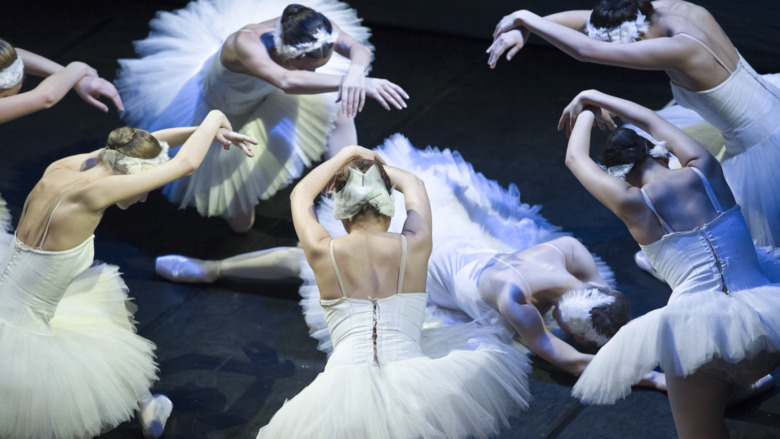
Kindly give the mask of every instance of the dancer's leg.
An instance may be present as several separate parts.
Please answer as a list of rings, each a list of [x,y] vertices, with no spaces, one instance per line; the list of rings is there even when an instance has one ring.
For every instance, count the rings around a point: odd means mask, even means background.
[[[335,123],[335,127],[330,134],[327,147],[327,158],[330,158],[336,155],[337,152],[345,146],[357,144],[357,136],[355,124],[355,118],[346,116],[339,110]]]
[[[137,417],[142,427],[142,433],[146,439],[155,439],[163,435],[165,425],[172,411],[172,402],[164,395],[159,394],[153,396],[148,390],[139,400],[139,408],[137,412]]]
[[[667,374],[667,383],[669,400],[678,434],[681,439],[728,439],[729,433],[723,418],[729,389],[728,382],[697,372],[685,378]]]
[[[276,280],[299,277],[301,264],[304,258],[303,250],[298,247],[277,247],[238,255],[219,261],[210,261],[176,255],[169,255],[158,257],[156,261],[156,270],[159,275],[174,282],[212,282],[224,276],[246,279],[259,280]]]
[[[255,221],[255,212],[254,207],[247,212],[240,212],[233,216],[224,216],[224,218],[232,230],[237,233],[245,233],[251,229]]]

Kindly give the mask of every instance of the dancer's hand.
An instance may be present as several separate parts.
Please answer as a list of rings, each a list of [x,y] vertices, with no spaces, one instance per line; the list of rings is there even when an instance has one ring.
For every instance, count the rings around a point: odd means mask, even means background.
[[[500,34],[486,51],[489,56],[488,64],[493,70],[503,53],[507,52],[506,58],[509,62],[524,46],[528,32],[521,29],[514,29]]]
[[[565,108],[559,120],[557,129],[560,131],[565,130],[567,138],[570,136],[577,119],[581,112],[586,111],[591,111],[595,117],[594,123],[603,131],[607,129],[614,130],[617,126],[612,117],[612,114],[601,108],[593,105],[588,102],[585,97],[587,92],[582,92],[575,97]]]
[[[512,13],[503,17],[499,22],[494,30],[493,39],[496,40],[499,36],[501,34],[514,29],[518,28],[518,19],[523,11],[516,11]]]
[[[77,94],[86,102],[104,112],[108,112],[108,106],[98,99],[104,97],[112,101],[116,108],[120,111],[124,111],[124,107],[119,94],[113,84],[104,79],[97,76],[97,72],[90,68],[90,74],[81,79],[74,88]]]
[[[378,101],[381,106],[387,110],[391,110],[390,105],[400,110],[407,107],[405,99],[409,100],[409,95],[399,86],[385,79],[373,78],[367,78],[367,95],[372,98]]]
[[[341,111],[349,117],[355,117],[363,108],[365,103],[366,89],[366,79],[364,73],[364,67],[357,65],[352,65],[342,79],[339,85],[338,97],[336,102],[341,102]]]
[[[256,140],[245,135],[233,131],[228,128],[221,128],[215,137],[216,141],[220,142],[225,150],[229,150],[231,145],[234,145],[238,147],[249,157],[254,157],[254,153],[252,152],[251,148],[247,143],[255,145],[259,144]]]

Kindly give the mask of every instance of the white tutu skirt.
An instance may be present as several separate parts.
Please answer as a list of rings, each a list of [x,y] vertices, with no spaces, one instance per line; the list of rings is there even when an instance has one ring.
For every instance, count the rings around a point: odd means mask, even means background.
[[[153,354],[154,344],[137,335],[128,305],[127,289],[115,266],[97,263],[72,281],[50,321],[51,334],[37,334],[0,320],[0,438],[81,438],[95,436],[131,418],[138,406],[139,397],[147,392],[156,379],[157,369]],[[7,247],[1,247],[0,261]]]
[[[659,365],[668,374],[687,376],[699,370],[709,375],[737,384],[751,383],[770,372],[780,364],[780,321],[776,318],[780,305],[780,285],[775,284],[734,292],[730,295],[715,291],[682,294],[663,308],[655,310],[628,323],[599,351],[573,388],[572,395],[586,403],[597,404],[610,404],[630,393],[632,385],[638,383],[643,375]]]
[[[527,407],[530,396],[527,386],[527,375],[530,370],[527,357],[518,351],[496,343],[498,328],[487,328],[472,324],[424,329],[422,348],[426,356],[377,365],[369,363],[328,367],[303,391],[283,405],[268,424],[259,431],[257,438],[304,438],[308,437],[337,438],[483,438],[495,436],[513,414]]]
[[[6,248],[8,243],[10,239],[8,233],[11,229],[10,220],[11,222],[10,214],[6,203],[4,199],[0,196],[0,243],[3,247],[1,248]]]
[[[139,59],[121,59],[116,84],[126,108],[123,116],[128,124],[152,131],[164,128],[199,125],[210,109],[219,109],[227,115],[234,129],[258,140],[259,145],[252,147],[256,157],[249,159],[237,150],[223,151],[217,145],[211,148],[199,169],[192,175],[165,186],[164,194],[180,207],[193,206],[204,216],[234,216],[241,212],[247,213],[262,199],[266,199],[301,175],[305,167],[320,159],[337,114],[336,93],[309,95],[290,95],[257,78],[228,71],[219,61],[219,51],[226,37],[248,24],[261,22],[281,15],[288,3],[276,0],[197,0],[174,12],[160,12],[150,23],[150,35],[145,39],[134,43]],[[335,0],[303,0],[298,2],[321,12],[360,43],[372,48],[368,42],[369,30],[362,26],[354,10]],[[350,60],[334,53],[330,61],[316,72],[343,75],[349,69]]]

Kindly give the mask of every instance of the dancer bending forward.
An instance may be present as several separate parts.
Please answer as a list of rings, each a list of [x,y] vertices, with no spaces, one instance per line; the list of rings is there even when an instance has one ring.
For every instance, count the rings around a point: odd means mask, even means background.
[[[518,11],[503,18],[496,27],[493,45],[487,50],[490,54],[489,64],[493,67],[504,52],[510,58],[521,48],[530,34],[536,34],[578,60],[643,70],[662,70],[669,76],[673,95],[678,104],[694,110],[723,133],[727,155],[733,156],[722,164],[725,178],[742,210],[752,236],[760,246],[780,246],[780,195],[777,191],[760,189],[780,187],[780,132],[780,89],[758,74],[739,53],[710,13],[704,8],[684,1],[670,0],[601,0],[592,11],[567,11],[542,18],[526,10]]]
[[[655,268],[673,288],[668,304],[627,324],[598,352],[573,389],[574,396],[591,403],[610,403],[626,395],[643,374],[660,364],[666,375],[669,397],[676,426],[681,438],[727,438],[728,432],[722,416],[731,392],[767,374],[780,364],[780,323],[775,317],[780,311],[780,285],[770,283],[760,265],[746,223],[725,179],[718,161],[691,137],[650,110],[636,104],[595,91],[584,91],[565,108],[559,127],[571,133],[565,163],[583,186],[624,222]],[[662,141],[681,162],[682,169],[669,170],[667,152],[661,142],[652,143],[630,130],[617,130],[602,158],[607,174],[589,156],[590,132],[595,120],[602,120],[606,112],[616,114]]]
[[[15,235],[0,230],[0,241],[10,240],[10,245],[0,248],[0,359],[0,438],[80,438],[94,436],[128,419],[136,409],[146,437],[160,437],[173,404],[163,395],[153,396],[148,391],[158,372],[153,355],[154,344],[137,335],[127,303],[127,288],[119,275],[117,267],[93,263],[93,234],[106,208],[114,204],[123,209],[146,198],[148,191],[189,173],[197,167],[215,137],[226,145],[248,141],[247,137],[232,132],[225,116],[216,111],[209,114],[200,127],[164,130],[152,134],[130,128],[121,128],[112,132],[106,147],[91,153],[66,157],[49,166],[28,197]],[[167,162],[167,143],[184,144],[176,158]]]
[[[171,13],[162,12],[150,23],[151,33],[147,39],[135,43],[141,59],[121,60],[117,86],[126,103],[126,118],[131,125],[152,129],[189,125],[213,108],[223,111],[238,130],[261,142],[253,161],[210,152],[197,172],[166,187],[164,192],[171,201],[182,206],[194,206],[202,216],[224,216],[233,230],[240,232],[248,230],[254,222],[254,207],[302,174],[304,167],[319,159],[327,148],[331,156],[343,146],[357,143],[354,117],[363,107],[367,95],[386,107],[404,108],[407,95],[399,86],[383,79],[365,77],[372,55],[368,42],[369,30],[361,25],[354,11],[336,0],[313,0],[287,6],[277,0],[196,0],[183,9]]]

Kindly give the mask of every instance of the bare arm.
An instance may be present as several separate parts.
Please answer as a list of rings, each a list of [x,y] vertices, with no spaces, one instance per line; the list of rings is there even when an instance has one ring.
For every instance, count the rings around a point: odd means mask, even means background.
[[[325,243],[330,239],[330,235],[317,219],[314,203],[315,198],[325,189],[337,171],[353,158],[360,157],[381,161],[380,157],[374,152],[359,146],[354,145],[343,148],[335,156],[319,165],[307,174],[295,187],[290,195],[292,219],[299,240],[310,263],[317,260],[327,251]]]
[[[587,106],[594,106],[616,115],[649,133],[658,141],[667,141],[667,147],[680,161],[683,166],[693,166],[706,171],[717,165],[717,161],[705,148],[689,135],[664,119],[652,110],[630,101],[605,94],[595,90],[588,90],[580,93],[564,111],[558,126],[559,130],[564,128],[568,129],[576,119],[580,111]]]
[[[503,18],[494,32],[494,41],[504,33],[521,28],[526,35],[536,34],[567,54],[580,61],[638,69],[655,70],[682,69],[688,60],[698,52],[698,48],[683,38],[664,37],[648,39],[625,44],[618,44],[593,40],[576,28],[580,20],[575,13],[564,13],[551,15],[552,20],[546,19],[526,10],[520,10]]]
[[[512,325],[517,331],[523,343],[533,352],[552,364],[575,376],[580,376],[594,356],[582,353],[550,332],[545,326],[542,317],[534,306],[529,304],[521,304],[509,297],[504,303],[499,303],[499,310],[503,316],[507,317]]]
[[[32,90],[0,99],[0,124],[41,110],[50,108],[61,100],[75,84],[90,73],[90,67],[78,61],[70,64],[65,68],[43,80],[37,87]]]
[[[385,165],[385,169],[396,189],[404,194],[407,217],[402,231],[410,240],[412,245],[418,246],[429,254],[432,248],[432,217],[429,199],[423,181],[413,174],[404,170]]]
[[[90,72],[67,89],[73,88],[80,97],[86,102],[104,112],[108,112],[108,107],[98,99],[102,98],[106,98],[112,101],[116,108],[122,112],[124,109],[123,104],[119,95],[113,84],[98,76],[97,71],[91,67],[87,66]],[[17,48],[17,53],[23,60],[25,67],[25,73],[36,76],[43,77],[48,77],[62,71],[65,67],[49,59],[26,50]],[[66,89],[62,96],[67,93]]]
[[[625,181],[607,174],[592,160],[589,154],[591,133],[591,128],[596,118],[590,109],[585,109],[578,115],[569,139],[565,160],[565,164],[583,186],[606,207],[624,221],[633,221],[634,207],[637,207],[637,201],[641,203],[641,196],[639,196],[638,190]]]
[[[360,103],[361,93],[364,101],[366,95],[376,100],[388,111],[391,105],[398,109],[405,108],[404,99],[408,99],[408,95],[401,87],[384,79],[364,77],[364,71],[370,60],[370,51],[345,33],[339,31],[339,39],[336,44],[337,50],[349,56],[354,63],[347,75],[343,76],[299,70],[287,70],[272,60],[263,44],[252,33],[241,32],[236,36],[235,45],[236,53],[244,67],[253,75],[270,83],[288,94],[311,94],[340,91],[339,99],[342,104],[342,111],[349,116],[353,116],[363,107]],[[350,80],[347,86],[347,95],[341,81]],[[363,92],[359,92],[361,83]]]
[[[219,110],[212,110],[201,124],[183,144],[180,151],[169,161],[153,168],[136,174],[120,175],[113,175],[103,178],[84,188],[81,195],[86,206],[95,211],[100,211],[117,202],[160,187],[165,184],[184,176],[189,175],[197,169],[205,156],[215,137],[222,128],[230,129],[229,121]]]

